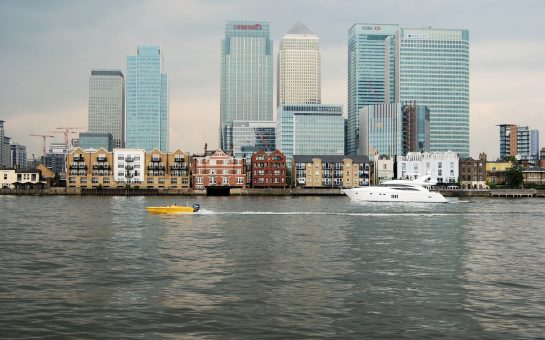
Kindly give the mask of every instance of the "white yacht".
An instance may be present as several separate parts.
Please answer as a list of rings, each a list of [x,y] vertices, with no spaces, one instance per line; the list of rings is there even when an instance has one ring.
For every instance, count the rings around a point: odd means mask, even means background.
[[[443,195],[437,192],[430,192],[426,187],[437,184],[429,180],[431,176],[427,175],[413,180],[391,180],[385,181],[378,186],[360,187],[342,190],[354,202],[364,201],[393,202],[417,202],[440,203],[446,203],[447,201]]]

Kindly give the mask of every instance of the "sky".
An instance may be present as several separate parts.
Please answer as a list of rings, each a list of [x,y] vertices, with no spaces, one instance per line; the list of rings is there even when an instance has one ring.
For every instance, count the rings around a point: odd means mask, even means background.
[[[489,160],[499,157],[499,130],[496,124],[507,123],[525,125],[541,131],[541,146],[545,146],[545,1],[535,0],[504,1],[500,0],[369,0],[247,1],[193,0],[161,1],[124,0],[112,1],[56,0],[38,1],[0,0],[0,120],[4,120],[6,133],[15,142],[26,145],[29,159],[42,154],[42,139],[29,134],[55,135],[55,141],[62,142],[63,134],[50,134],[58,127],[80,127],[82,132],[87,130],[88,90],[90,69],[102,68],[126,70],[126,56],[136,54],[137,45],[160,45],[164,56],[164,70],[169,78],[170,148],[191,152],[202,152],[205,142],[210,149],[218,147],[220,79],[220,48],[227,20],[250,20],[271,22],[275,66],[280,38],[299,20],[319,36],[322,52],[322,103],[343,104],[346,116],[347,90],[347,31],[355,23],[397,24],[410,28],[427,27],[468,29],[470,34],[470,153],[473,158],[486,151]]]

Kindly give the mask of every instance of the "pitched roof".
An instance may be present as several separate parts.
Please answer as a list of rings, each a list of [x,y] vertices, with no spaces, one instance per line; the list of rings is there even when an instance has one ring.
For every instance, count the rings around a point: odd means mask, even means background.
[[[300,21],[296,21],[298,22],[286,33],[288,34],[292,34],[311,35],[315,35],[309,28]]]

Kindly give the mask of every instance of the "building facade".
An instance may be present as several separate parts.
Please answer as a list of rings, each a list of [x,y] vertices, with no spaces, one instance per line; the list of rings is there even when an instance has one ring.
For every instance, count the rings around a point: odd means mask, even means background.
[[[14,168],[23,168],[27,167],[27,157],[26,146],[20,144],[14,143],[10,145],[10,151],[11,167]]]
[[[482,152],[477,160],[470,158],[461,159],[459,162],[459,179],[460,185],[462,189],[487,189],[488,187],[486,180],[486,164],[487,162],[486,155]]]
[[[523,182],[524,186],[531,185],[537,185],[541,186],[545,185],[545,168],[538,166],[531,166],[527,168],[522,170]]]
[[[430,109],[430,139],[431,151],[445,152],[451,150],[459,154],[463,157],[469,157],[470,150],[469,131],[469,31],[462,29],[408,28],[401,28],[399,32],[399,98],[400,102],[413,101]]]
[[[246,158],[248,164],[250,163],[251,155],[261,149],[270,150],[276,150],[276,122],[256,121],[235,121],[225,130],[230,139],[233,143],[231,147],[234,156],[240,158]]]
[[[267,153],[262,149],[252,155],[251,160],[251,182],[253,188],[276,188],[285,187],[289,185],[287,182],[287,172],[286,158],[279,150],[275,150],[269,153]]]
[[[369,185],[370,165],[368,157],[364,156],[326,155],[327,156],[311,155],[304,155],[302,156],[294,155],[292,166],[292,185],[298,187],[346,188]]]
[[[399,25],[354,24],[349,30],[348,35],[348,107],[347,136],[347,153],[351,155],[356,154],[359,143],[359,125],[360,121],[359,114],[362,107],[375,104],[396,102],[398,88],[396,80],[397,65],[396,56],[396,35],[399,30]]]
[[[467,30],[451,29],[435,29],[431,28],[419,29],[401,28],[397,25],[363,24],[356,24],[349,29],[348,44],[348,122],[347,153],[356,154],[359,143],[359,112],[363,106],[382,103],[405,102],[413,101],[430,109],[430,151],[443,151],[452,150],[465,157],[469,157],[469,34]]]
[[[496,185],[504,185],[506,182],[506,178],[507,178],[506,174],[509,169],[513,168],[513,163],[509,161],[497,161],[493,162],[486,162],[486,183],[491,186]]]
[[[117,186],[113,176],[114,167],[113,158],[113,154],[104,148],[100,148],[97,150],[88,150],[78,147],[67,155],[67,162],[66,183],[67,187],[74,188],[95,188],[99,187],[108,188],[116,188]]]
[[[324,104],[316,105],[302,104],[294,105],[286,104],[279,107],[276,135],[276,143],[277,147],[286,157],[288,165],[290,167],[294,155],[344,155],[344,122],[342,105],[328,105]]]
[[[161,50],[158,46],[138,46],[136,56],[127,56],[126,88],[126,138],[125,142],[126,148],[144,149],[148,152],[156,148],[162,151],[168,151],[169,136],[168,121],[168,87],[167,76],[163,71],[163,56]]]
[[[402,103],[393,103],[391,104],[379,104],[364,106],[360,111],[360,136],[359,141],[358,154],[369,156],[371,159],[376,155],[387,155],[391,156],[404,155],[410,152],[430,152],[430,114],[428,108],[414,103],[400,104]]]
[[[409,153],[405,156],[397,156],[397,179],[414,179],[426,175],[430,175],[432,181],[435,181],[439,184],[448,184],[457,183],[459,179],[459,158],[458,154],[452,151],[443,152]]]
[[[534,129],[530,130],[530,162],[535,165],[538,165],[540,157],[539,131]]]
[[[246,167],[245,160],[241,158],[237,158],[227,154],[221,150],[217,150],[209,155],[197,156],[192,156],[192,167],[193,171],[192,176],[193,189],[198,190],[204,190],[210,187],[216,187],[221,186],[225,187],[246,189]]]
[[[278,56],[277,77],[277,106],[284,104],[321,104],[321,55],[319,38],[302,23],[299,21],[284,35],[280,43]]]
[[[512,124],[499,124],[500,134],[500,158],[504,160],[512,156],[513,156],[520,161],[530,161],[530,132],[527,126],[519,126]]]
[[[0,189],[24,189],[43,188],[45,185],[45,183],[41,181],[40,175],[40,171],[33,169],[0,169]]]
[[[395,178],[395,166],[394,168],[395,159],[394,157],[385,155],[380,155],[373,159],[373,163],[372,174],[373,174],[371,184],[374,185],[378,185],[386,180],[390,180]]]
[[[112,134],[108,133],[97,133],[87,132],[85,133],[80,133],[78,143],[80,148],[87,149],[98,149],[102,147],[111,152],[117,143],[118,142],[114,142]]]
[[[64,173],[68,167],[66,165],[67,155],[69,151],[69,147],[64,143],[52,142],[49,146],[46,153],[44,158],[44,162],[45,166],[51,170],[56,173]]]
[[[4,125],[5,121],[1,120],[0,121],[0,169],[4,168],[8,168],[11,167],[9,155],[10,149],[10,140],[5,134],[5,129]]]
[[[269,22],[239,21],[228,21],[226,24],[225,37],[222,41],[221,64],[220,109],[220,137],[221,149],[230,152],[232,143],[224,133],[225,127],[230,125],[235,121],[273,121],[273,68],[272,61],[273,49],[272,42],[269,37]]]
[[[161,189],[165,188],[172,189],[189,189],[191,176],[190,172],[190,160],[189,153],[185,153],[178,149],[176,151],[169,153],[162,152],[158,149],[154,149],[150,153],[146,153],[145,158],[146,171],[145,188],[157,188]]]
[[[88,133],[111,134],[112,136],[114,145],[109,149],[125,147],[125,82],[123,74],[120,70],[92,70],[89,79],[89,97],[88,120]]]
[[[190,189],[190,163],[189,154],[178,150],[168,153],[155,149],[148,153],[141,149],[115,149],[111,152],[102,147],[98,149],[89,149],[77,148],[68,155],[67,187],[78,188],[123,188],[127,186],[150,189]]]

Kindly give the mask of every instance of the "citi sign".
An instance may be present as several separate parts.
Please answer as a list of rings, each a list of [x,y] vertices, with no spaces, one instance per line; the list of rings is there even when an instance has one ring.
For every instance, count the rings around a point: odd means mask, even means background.
[[[262,26],[261,24],[245,25],[240,24],[236,24],[235,26],[234,24],[234,29],[237,30],[262,30]]]

